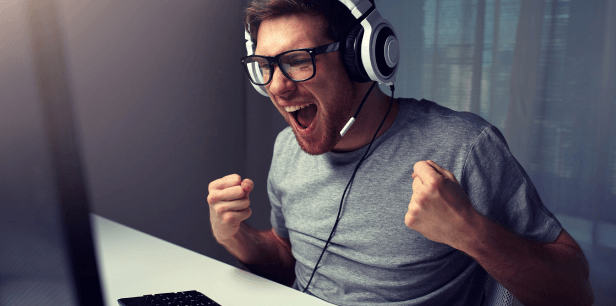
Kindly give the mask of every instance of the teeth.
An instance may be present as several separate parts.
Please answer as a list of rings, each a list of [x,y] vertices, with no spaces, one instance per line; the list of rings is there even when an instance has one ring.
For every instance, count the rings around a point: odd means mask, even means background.
[[[307,106],[311,104],[306,104],[304,105],[300,105],[286,106],[284,107],[285,111],[290,112],[288,113],[294,112]]]

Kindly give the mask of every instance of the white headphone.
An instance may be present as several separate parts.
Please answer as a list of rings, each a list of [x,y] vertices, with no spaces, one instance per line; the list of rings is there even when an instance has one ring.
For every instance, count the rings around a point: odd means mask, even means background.
[[[350,10],[353,15],[360,23],[351,30],[344,41],[340,45],[342,58],[346,69],[351,79],[357,82],[364,82],[375,81],[387,85],[393,85],[398,66],[399,52],[399,44],[393,27],[387,20],[383,19],[372,3],[368,0],[338,0]],[[255,47],[250,35],[245,29],[247,55],[254,55]],[[252,84],[255,89],[264,96],[268,96],[264,86]],[[249,71],[252,77],[256,76],[257,71]]]

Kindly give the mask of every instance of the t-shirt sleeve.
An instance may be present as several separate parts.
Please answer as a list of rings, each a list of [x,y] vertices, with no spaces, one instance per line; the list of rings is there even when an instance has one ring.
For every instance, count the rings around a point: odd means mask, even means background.
[[[472,204],[479,213],[497,222],[509,230],[523,237],[539,242],[550,243],[556,240],[562,230],[562,226],[552,213],[545,207],[538,193],[526,172],[510,152],[504,137],[496,127],[491,126],[484,129],[471,148],[465,161],[462,176],[461,184],[469,197]]]

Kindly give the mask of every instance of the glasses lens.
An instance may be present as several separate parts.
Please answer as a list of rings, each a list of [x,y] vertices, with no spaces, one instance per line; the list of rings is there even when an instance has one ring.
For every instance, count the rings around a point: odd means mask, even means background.
[[[244,63],[248,72],[251,81],[257,85],[265,85],[265,83],[269,81],[270,75],[270,66],[267,60],[263,58],[257,57],[249,57],[245,59]]]
[[[311,54],[307,51],[295,51],[288,53],[284,54],[280,59],[281,69],[283,69],[290,78],[295,81],[302,81],[308,79],[312,77],[314,73],[314,68]]]

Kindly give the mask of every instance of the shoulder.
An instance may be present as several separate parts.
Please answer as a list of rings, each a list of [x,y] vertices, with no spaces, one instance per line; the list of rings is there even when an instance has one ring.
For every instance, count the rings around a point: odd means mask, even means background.
[[[400,121],[398,127],[405,135],[414,135],[411,138],[414,142],[429,146],[437,146],[442,149],[449,151],[454,150],[460,152],[460,150],[468,152],[477,141],[486,136],[485,134],[494,134],[499,141],[505,143],[504,138],[497,128],[492,125],[480,116],[470,112],[462,112],[453,110],[428,100],[400,99],[400,110],[397,119]]]
[[[470,112],[466,112],[456,111],[425,99],[420,100],[410,99],[400,99],[400,108],[407,121],[414,121],[417,126],[419,122],[426,129],[438,130],[445,129],[445,131],[450,131],[454,129],[478,136],[487,128],[491,128],[493,126],[480,116]]]
[[[400,109],[397,120],[395,131],[393,131],[389,147],[393,152],[405,152],[404,156],[409,159],[411,164],[421,160],[432,160],[453,173],[459,180],[464,178],[465,168],[468,167],[469,156],[496,156],[505,157],[509,155],[505,141],[498,129],[479,116],[472,113],[455,111],[427,100],[400,99]]]

